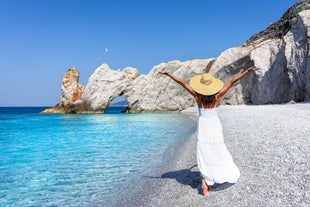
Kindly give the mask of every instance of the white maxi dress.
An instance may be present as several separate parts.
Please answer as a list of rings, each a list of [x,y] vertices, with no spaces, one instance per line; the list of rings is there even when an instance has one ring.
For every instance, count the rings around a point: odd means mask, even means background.
[[[208,185],[212,185],[215,183],[236,183],[240,176],[240,172],[238,168],[234,162],[231,155],[228,150],[224,142],[222,127],[220,120],[217,114],[217,108],[209,109],[199,108],[199,114],[197,134],[197,161],[200,172],[202,176],[206,181]]]

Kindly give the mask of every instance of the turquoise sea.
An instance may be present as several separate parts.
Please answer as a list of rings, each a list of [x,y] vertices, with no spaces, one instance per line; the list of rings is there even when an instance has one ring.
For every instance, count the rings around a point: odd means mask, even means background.
[[[128,195],[135,193],[154,169],[163,164],[163,155],[168,152],[177,143],[187,137],[195,131],[195,122],[186,115],[182,114],[126,114],[111,110],[106,114],[87,115],[69,114],[63,115],[49,114],[38,114],[45,108],[39,107],[0,107],[0,206],[117,206]]]

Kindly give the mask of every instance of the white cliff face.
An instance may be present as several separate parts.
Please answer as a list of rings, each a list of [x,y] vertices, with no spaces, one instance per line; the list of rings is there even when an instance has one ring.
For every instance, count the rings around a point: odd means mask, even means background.
[[[154,66],[148,75],[141,75],[137,69],[128,67],[121,71],[111,70],[108,65],[104,64],[97,68],[90,78],[85,90],[78,82],[78,73],[77,69],[68,70],[63,79],[61,102],[54,107],[56,113],[103,113],[115,97],[124,95],[128,103],[128,112],[154,112],[181,111],[196,104],[193,97],[181,86],[168,77],[157,73],[161,71],[167,71],[188,83],[193,76],[210,71],[214,76],[221,79],[225,83],[248,68],[254,66],[260,69],[247,75],[235,84],[223,98],[222,104],[265,104],[286,103],[292,100],[297,101],[310,101],[310,56],[309,52],[310,40],[310,10],[302,10],[293,19],[289,19],[289,28],[283,18],[264,31],[254,36],[242,46],[228,49],[215,59],[193,60],[182,62],[176,60]],[[290,17],[290,13],[286,12],[284,16]]]
[[[310,84],[309,49],[309,42],[308,38],[310,22],[310,10],[304,10],[297,15],[296,23],[292,27],[282,39],[268,39],[259,43],[246,46],[228,49],[219,56],[210,71],[217,77],[221,79],[226,83],[234,76],[240,73],[245,69],[251,66],[258,67],[260,70],[246,76],[237,83],[233,87],[224,98],[223,103],[230,104],[260,104],[285,103],[291,100],[297,101],[309,101]]]
[[[300,21],[297,23],[301,24],[300,27],[303,28],[304,26],[305,30],[305,39],[299,42],[306,42],[303,44],[307,46],[303,47],[306,48],[303,52],[299,52],[304,54],[308,58],[304,61],[306,62],[305,69],[300,72],[300,73],[304,80],[300,81],[304,84],[305,90],[304,89],[305,96],[304,100],[306,101],[310,101],[310,58],[310,38],[309,40],[310,34],[310,10],[306,10],[299,13]]]
[[[288,102],[289,100],[288,94],[282,93],[282,91],[286,91],[288,86],[288,80],[286,76],[285,70],[285,58],[283,55],[283,51],[284,49],[282,40],[275,42],[271,42],[263,43],[260,48],[254,49],[251,53],[251,58],[254,62],[255,66],[259,67],[261,71],[257,71],[256,74],[258,77],[258,83],[254,87],[251,97],[252,102],[255,103],[264,104],[280,102]],[[281,88],[278,87],[281,86]]]

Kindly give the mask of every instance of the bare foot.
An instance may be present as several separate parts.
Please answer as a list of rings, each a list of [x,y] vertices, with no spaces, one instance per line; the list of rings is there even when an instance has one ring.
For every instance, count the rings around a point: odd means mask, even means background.
[[[208,194],[208,187],[206,183],[205,179],[202,179],[202,188],[203,194],[204,196],[208,196],[209,192]]]
[[[208,187],[204,185],[202,186],[203,196],[205,197],[209,195],[208,191]]]

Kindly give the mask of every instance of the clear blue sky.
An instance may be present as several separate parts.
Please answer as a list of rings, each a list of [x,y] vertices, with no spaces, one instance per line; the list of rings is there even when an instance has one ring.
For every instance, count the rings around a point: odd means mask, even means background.
[[[85,86],[90,76],[99,65],[106,63],[113,69],[122,69],[127,66],[138,68],[142,74],[147,74],[154,65],[173,60],[181,60],[202,59],[216,57],[226,49],[240,45],[253,35],[261,31],[280,18],[287,9],[294,4],[296,0],[153,0],[32,0],[0,0],[0,106],[52,106],[59,102],[62,77],[68,68],[76,66],[80,72],[80,82]]]

